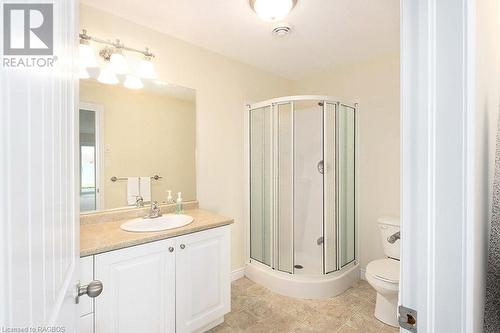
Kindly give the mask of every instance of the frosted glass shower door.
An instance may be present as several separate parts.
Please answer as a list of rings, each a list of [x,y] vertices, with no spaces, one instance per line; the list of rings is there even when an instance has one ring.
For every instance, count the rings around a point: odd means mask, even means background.
[[[321,171],[323,163],[323,109],[319,101],[294,101],[294,108],[294,225],[294,274],[323,274],[323,176]]]
[[[324,128],[323,126],[324,148],[324,162],[323,183],[324,229],[324,273],[329,273],[337,270],[337,206],[336,202],[337,198],[336,193],[337,176],[336,169],[336,156],[337,150],[336,146],[337,142],[336,137],[336,116],[337,104],[331,103],[325,103],[323,108]]]
[[[277,162],[278,182],[278,204],[277,243],[278,241],[277,266],[278,270],[290,273],[293,273],[294,257],[294,224],[294,208],[293,196],[294,186],[293,161],[294,133],[293,128],[294,124],[293,107],[293,103],[276,104],[278,125],[277,127],[278,135],[278,158]]]
[[[338,218],[340,238],[340,265],[343,267],[351,262],[355,259],[355,109],[351,107],[341,104],[339,110],[337,119],[338,119],[337,135],[338,145]]]
[[[269,106],[250,111],[250,216],[250,254],[251,258],[269,266],[271,265],[272,233],[273,200],[272,195],[273,186],[272,175],[272,165],[273,153],[272,144],[273,140],[272,119],[272,108]]]

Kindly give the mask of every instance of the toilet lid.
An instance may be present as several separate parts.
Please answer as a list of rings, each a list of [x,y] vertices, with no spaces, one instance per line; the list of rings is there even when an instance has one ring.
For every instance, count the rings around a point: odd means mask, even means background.
[[[366,269],[366,273],[392,283],[399,283],[399,261],[394,259],[382,259],[373,261],[368,264]]]

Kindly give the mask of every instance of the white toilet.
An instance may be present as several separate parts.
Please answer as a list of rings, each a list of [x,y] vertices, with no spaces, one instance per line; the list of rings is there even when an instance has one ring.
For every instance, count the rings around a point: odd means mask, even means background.
[[[399,282],[400,246],[399,233],[400,229],[399,224],[399,218],[382,217],[377,220],[382,240],[384,251],[386,258],[372,261],[367,266],[365,274],[367,282],[377,291],[376,305],[374,314],[377,319],[391,326],[398,327],[397,308],[398,302]]]

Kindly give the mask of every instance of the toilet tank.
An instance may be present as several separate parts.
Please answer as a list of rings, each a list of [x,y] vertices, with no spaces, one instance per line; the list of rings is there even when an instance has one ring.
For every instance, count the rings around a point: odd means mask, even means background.
[[[396,259],[400,259],[400,242],[399,238],[395,243],[392,244],[387,241],[388,238],[395,233],[400,231],[400,219],[395,217],[382,217],[377,220],[380,233],[384,250],[385,256]]]

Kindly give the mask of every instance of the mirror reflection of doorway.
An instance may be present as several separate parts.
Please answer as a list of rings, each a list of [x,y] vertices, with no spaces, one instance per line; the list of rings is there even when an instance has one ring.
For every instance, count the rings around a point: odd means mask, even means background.
[[[100,107],[97,106],[82,104],[79,111],[79,139],[80,167],[80,212],[96,211],[100,209],[100,181],[99,177],[100,163],[100,139],[99,131]]]

